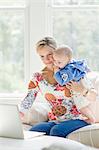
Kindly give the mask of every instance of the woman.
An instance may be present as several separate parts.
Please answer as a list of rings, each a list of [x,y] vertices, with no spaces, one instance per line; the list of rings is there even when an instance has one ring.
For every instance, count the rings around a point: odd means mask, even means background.
[[[27,111],[32,107],[34,100],[36,100],[36,97],[39,92],[41,92],[41,93],[46,100],[49,105],[51,110],[48,114],[49,121],[47,122],[43,122],[36,124],[29,130],[34,131],[46,132],[47,135],[63,137],[65,137],[70,133],[82,127],[89,125],[88,123],[81,119],[80,113],[77,109],[71,96],[70,93],[69,89],[74,89],[72,90],[78,91],[83,95],[87,97],[87,91],[80,83],[78,84],[74,82],[72,82],[67,85],[68,89],[67,88],[64,85],[63,87],[57,84],[57,83],[53,77],[53,58],[52,53],[53,55],[53,50],[57,47],[56,43],[54,39],[50,37],[46,37],[39,41],[38,41],[36,49],[38,54],[45,65],[45,68],[39,73],[34,73],[33,76],[32,80],[29,82],[28,91],[27,95],[21,103],[21,107],[20,112],[21,110],[21,116],[24,116]]]

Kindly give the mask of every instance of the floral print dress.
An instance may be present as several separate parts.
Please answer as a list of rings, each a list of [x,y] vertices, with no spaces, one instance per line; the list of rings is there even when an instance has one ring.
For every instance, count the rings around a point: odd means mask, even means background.
[[[26,96],[21,103],[20,107],[20,111],[24,114],[24,112],[28,111],[32,106],[34,101],[35,101],[37,96],[38,92],[42,92],[41,93],[46,100],[49,106],[51,111],[48,112],[48,117],[50,121],[62,121],[72,119],[79,119],[80,117],[80,113],[77,109],[75,104],[72,98],[73,97],[67,97],[66,94],[66,87],[63,87],[58,84],[54,85],[49,84],[43,77],[41,73],[34,73],[31,80],[30,81],[28,87],[28,92]]]

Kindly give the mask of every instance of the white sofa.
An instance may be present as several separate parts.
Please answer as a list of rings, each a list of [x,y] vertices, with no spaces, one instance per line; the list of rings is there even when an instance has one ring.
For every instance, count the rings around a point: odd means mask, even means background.
[[[94,147],[99,148],[99,123],[91,125],[90,125],[86,127],[80,128],[82,129],[77,130],[70,134],[69,134],[67,138],[70,139],[81,142],[81,143]],[[48,108],[46,103],[44,101],[43,106],[38,99],[38,102],[34,104],[31,110],[30,111],[25,117],[23,121],[23,123],[26,123],[32,125],[39,122],[44,121],[48,120],[47,119],[47,114]],[[93,72],[88,74],[89,77],[92,81],[96,90],[97,90],[98,96],[99,94],[99,74],[97,72]],[[98,110],[99,102],[99,101],[97,101],[98,105],[96,105],[97,107],[97,112],[99,115],[99,108]]]

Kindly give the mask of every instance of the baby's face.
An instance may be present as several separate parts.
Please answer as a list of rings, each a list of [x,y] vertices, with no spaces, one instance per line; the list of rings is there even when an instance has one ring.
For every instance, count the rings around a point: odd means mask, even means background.
[[[54,64],[56,66],[60,68],[64,68],[68,63],[69,62],[69,58],[66,56],[62,55],[60,56],[56,54],[53,54]]]

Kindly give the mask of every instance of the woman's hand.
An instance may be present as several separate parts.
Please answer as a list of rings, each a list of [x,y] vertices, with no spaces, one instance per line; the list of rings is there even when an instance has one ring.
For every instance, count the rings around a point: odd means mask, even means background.
[[[83,96],[85,96],[88,100],[93,101],[97,100],[96,99],[96,97],[97,93],[95,89],[91,89],[89,90],[85,88],[82,82],[82,80],[81,80],[78,82],[72,81],[67,84],[66,85],[67,88],[71,90],[79,93]]]
[[[82,83],[81,79],[79,82],[72,81],[67,84],[66,85],[67,88],[73,91],[78,92],[82,94],[86,89]]]

